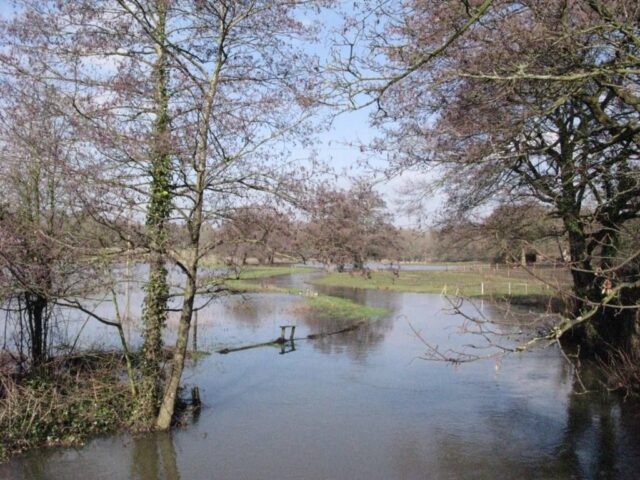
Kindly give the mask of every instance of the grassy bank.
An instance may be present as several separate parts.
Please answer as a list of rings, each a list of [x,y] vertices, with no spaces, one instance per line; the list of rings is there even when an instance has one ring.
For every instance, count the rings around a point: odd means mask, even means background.
[[[498,273],[491,271],[459,271],[455,270],[441,271],[400,271],[398,276],[386,271],[372,272],[367,276],[355,272],[337,273],[331,273],[311,283],[318,285],[357,288],[375,289],[404,292],[429,293],[466,296],[470,297],[487,296],[515,296],[519,297],[533,295],[553,296],[555,290],[546,283],[521,272],[502,272]],[[563,285],[558,277],[557,285]],[[549,282],[554,283],[550,277]]]
[[[306,303],[310,313],[321,319],[338,319],[347,321],[370,320],[374,320],[388,313],[385,309],[366,306],[344,298],[325,295],[319,295],[316,297],[309,297]]]
[[[278,276],[301,273],[310,273],[318,270],[312,268],[283,266],[268,266],[254,267],[250,266],[243,269],[238,279],[225,279],[223,284],[233,292],[242,293],[256,292],[269,293],[285,293],[297,295],[302,295],[307,293],[301,289],[275,286],[267,281]],[[362,305],[347,299],[325,295],[305,296],[305,311],[323,319],[340,319],[348,321],[354,321],[366,319],[372,319],[382,316],[387,312],[383,309]]]
[[[124,361],[121,354],[101,353],[88,353],[81,356],[56,360],[37,372],[21,378],[4,375],[0,377],[0,461],[6,460],[10,455],[43,446],[63,445],[68,446],[81,444],[90,437],[130,428],[135,422],[136,411],[134,398],[124,377]]]
[[[230,271],[225,278],[214,277],[210,278],[212,282],[222,282],[224,286],[233,292],[262,292],[266,291],[273,292],[296,293],[296,291],[292,289],[275,287],[269,284],[268,279],[280,276],[301,273],[307,273],[315,271],[313,268],[284,266],[249,266],[243,268],[236,277],[234,271]],[[264,279],[264,283],[259,281]]]

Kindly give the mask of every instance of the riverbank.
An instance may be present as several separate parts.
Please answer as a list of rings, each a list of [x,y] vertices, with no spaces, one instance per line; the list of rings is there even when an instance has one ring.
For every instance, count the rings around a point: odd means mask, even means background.
[[[91,437],[135,428],[136,418],[136,403],[127,380],[124,356],[118,352],[85,352],[80,355],[55,359],[35,371],[23,376],[13,375],[0,375],[0,429],[2,436],[0,443],[0,462],[5,461],[11,456],[37,447],[64,446],[78,446]]]
[[[120,351],[85,351],[69,356],[61,356],[49,362],[36,372],[19,375],[8,368],[0,377],[0,463],[12,456],[32,449],[56,446],[80,446],[92,437],[120,432],[136,432],[146,428],[141,424],[137,400],[127,376],[126,362]],[[293,301],[290,310],[297,316],[312,317],[321,321],[336,319],[353,324],[375,320],[387,313],[385,309],[363,305],[351,300],[323,295],[297,288],[276,287],[260,280],[272,279],[279,276],[314,272],[314,269],[285,266],[270,267],[248,267],[240,273],[239,278],[227,280],[224,285],[233,293],[283,293],[299,296],[301,301]],[[189,358],[202,358],[207,354],[199,351],[189,353]],[[131,358],[136,370],[138,362],[134,351]],[[167,360],[172,356],[167,349]]]
[[[519,298],[523,303],[528,295],[532,298],[539,296],[555,297],[557,292],[567,286],[566,280],[560,276],[554,277],[546,272],[546,277],[536,278],[518,271],[495,271],[488,269],[486,271],[478,270],[469,271],[453,270],[370,271],[358,272],[333,272],[309,282],[314,285],[383,290],[402,292],[441,294],[450,296]]]
[[[347,321],[373,320],[385,314],[387,310],[362,305],[351,300],[317,293],[307,289],[278,286],[268,281],[280,276],[317,272],[317,269],[302,267],[288,267],[282,266],[260,267],[248,266],[239,273],[238,278],[224,280],[223,285],[235,294],[246,293],[283,293],[302,296],[305,301],[305,305],[297,308],[300,312],[304,311],[321,319],[339,319]]]

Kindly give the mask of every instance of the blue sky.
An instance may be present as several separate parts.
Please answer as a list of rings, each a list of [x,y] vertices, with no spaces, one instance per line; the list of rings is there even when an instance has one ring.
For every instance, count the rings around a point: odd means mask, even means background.
[[[369,111],[365,110],[342,113],[335,118],[330,128],[318,134],[318,142],[315,148],[319,159],[332,166],[341,177],[341,186],[347,186],[349,177],[364,175],[368,173],[361,165],[364,160],[371,160],[370,154],[361,151],[360,146],[373,140],[379,133],[369,126]],[[398,191],[404,184],[406,178],[416,179],[421,176],[414,171],[389,182],[380,182],[376,188],[386,199],[389,207],[393,210],[397,211],[396,203],[400,198]],[[8,0],[0,0],[0,15],[4,16],[11,15],[13,11],[12,1]],[[438,196],[431,201],[427,203],[427,216],[434,214],[442,201]],[[336,26],[340,18],[335,14],[324,15],[321,19],[326,26]],[[321,58],[325,56],[329,46],[326,39],[316,46],[314,50]],[[399,212],[396,219],[396,223],[403,226],[414,224],[414,220]],[[293,152],[294,158],[298,158],[302,161],[308,156],[310,152],[297,148]],[[383,159],[377,159],[376,163],[379,167],[384,165]]]

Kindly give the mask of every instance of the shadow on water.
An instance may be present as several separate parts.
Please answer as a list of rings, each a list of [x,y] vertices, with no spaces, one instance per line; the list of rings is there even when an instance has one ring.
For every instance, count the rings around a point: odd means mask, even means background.
[[[494,417],[486,428],[491,433],[478,435],[472,452],[468,444],[476,434],[466,431],[464,436],[443,432],[437,434],[437,452],[431,465],[424,458],[398,463],[398,468],[405,471],[401,478],[418,478],[417,466],[424,471],[440,470],[448,472],[449,478],[598,479],[636,479],[640,461],[640,421],[637,405],[621,404],[618,399],[607,395],[576,393],[583,388],[576,384],[576,389],[569,394],[565,422],[557,424],[543,413],[529,414],[529,418],[523,417],[521,408],[516,408],[502,416]],[[415,454],[415,446],[409,437],[404,443],[399,444],[400,458]]]
[[[132,456],[131,469],[131,478],[142,480],[180,480],[181,478],[177,463],[177,456],[171,435],[167,433],[158,433],[134,439],[131,445]]]
[[[469,341],[455,334],[459,319],[443,313],[446,302],[438,296],[343,289],[322,291],[390,310],[390,315],[347,334],[222,355],[204,356],[185,373],[185,383],[199,385],[204,404],[198,422],[170,434],[124,435],[96,439],[80,449],[54,449],[31,452],[0,467],[0,478],[10,480],[73,479],[77,478],[161,480],[186,479],[325,479],[329,478],[404,479],[633,479],[640,469],[640,408],[611,395],[579,394],[571,370],[554,349],[508,357],[499,363],[477,362],[459,367],[417,360],[425,349],[412,332],[411,325],[436,344],[457,346]],[[330,330],[343,326],[339,319],[324,321],[296,313],[301,297],[281,294],[254,294],[217,303],[199,313],[199,343],[245,344],[277,337],[280,324],[297,325],[296,337],[322,329]],[[596,386],[597,378],[585,375],[584,381]]]
[[[637,477],[640,460],[640,410],[638,405],[618,401],[609,395],[596,393],[585,394],[575,393],[582,388],[576,382],[574,390],[569,396],[567,421],[562,444],[557,453],[561,472],[571,473],[579,478],[592,478],[609,479]],[[596,387],[594,375],[589,375],[593,377],[586,382],[588,387]]]

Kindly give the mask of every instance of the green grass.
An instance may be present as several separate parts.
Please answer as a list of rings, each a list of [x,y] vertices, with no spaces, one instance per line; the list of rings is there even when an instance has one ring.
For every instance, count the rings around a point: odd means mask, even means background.
[[[399,277],[394,276],[391,272],[371,272],[371,279],[360,274],[342,273],[332,273],[311,282],[316,285],[359,288],[422,293],[433,293],[474,297],[483,295],[484,286],[484,296],[528,295],[552,295],[554,290],[535,278],[521,275],[511,276],[501,273],[473,271],[401,271]]]
[[[275,293],[302,294],[303,290],[294,288],[272,286],[267,282],[257,282],[256,280],[268,279],[278,276],[299,273],[309,273],[317,270],[311,268],[301,267],[279,266],[268,267],[262,266],[251,266],[243,268],[239,279],[226,279],[224,283],[228,288],[235,292],[260,292]],[[306,304],[305,308],[322,319],[337,319],[353,321],[378,318],[386,313],[385,309],[362,305],[347,299],[325,295],[305,297]]]
[[[239,280],[251,280],[269,278],[282,275],[301,273],[306,273],[314,271],[314,268],[302,267],[280,266],[249,266],[247,267],[243,267],[241,271]]]
[[[337,319],[349,321],[368,320],[373,320],[379,318],[387,313],[386,309],[367,306],[343,298],[325,295],[319,295],[318,297],[307,297],[307,305],[313,314],[322,319]]]
[[[268,284],[268,282],[261,283],[256,280],[263,280],[283,275],[313,272],[314,268],[303,267],[281,266],[245,266],[240,272],[239,278],[236,278],[235,272],[230,268],[226,278],[222,278],[217,276],[210,278],[212,282],[217,282],[224,281],[225,286],[234,292],[268,292],[291,293],[298,293],[298,289],[283,288]]]

